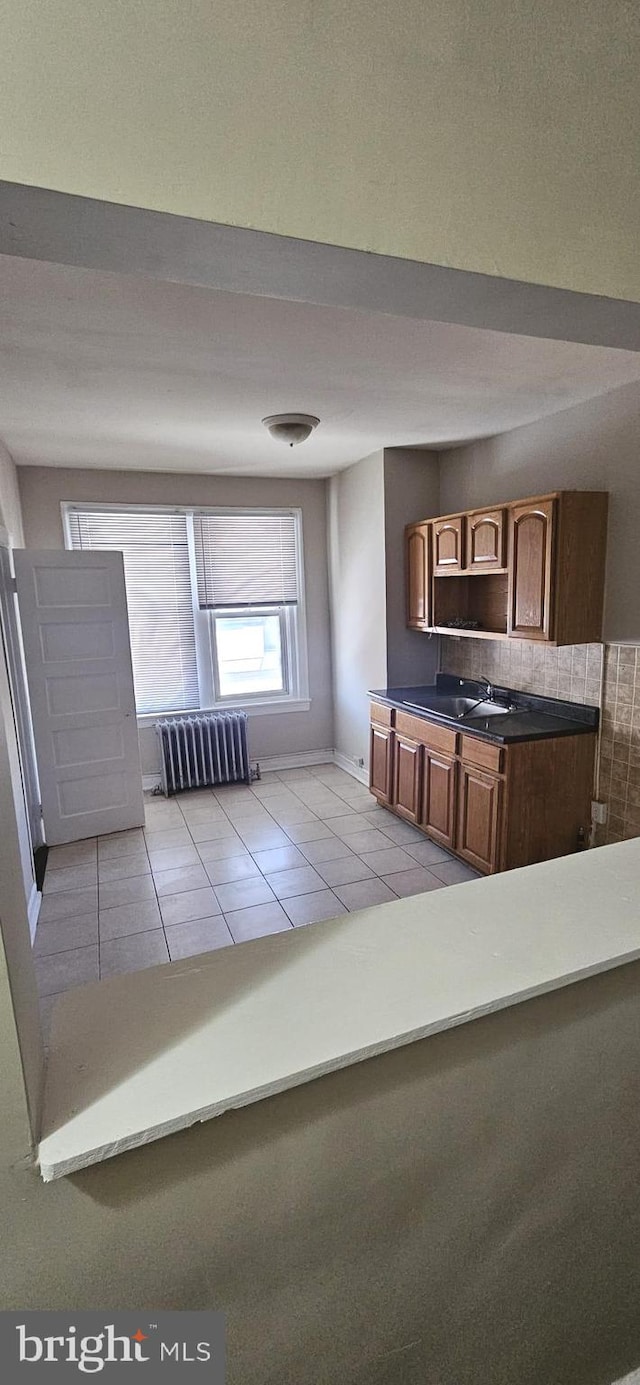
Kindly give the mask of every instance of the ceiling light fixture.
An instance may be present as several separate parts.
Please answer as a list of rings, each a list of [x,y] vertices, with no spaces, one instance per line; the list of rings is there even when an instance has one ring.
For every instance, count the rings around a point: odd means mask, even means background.
[[[318,425],[320,421],[317,417],[299,413],[289,413],[264,417],[261,421],[274,439],[279,440],[291,447],[306,440]]]

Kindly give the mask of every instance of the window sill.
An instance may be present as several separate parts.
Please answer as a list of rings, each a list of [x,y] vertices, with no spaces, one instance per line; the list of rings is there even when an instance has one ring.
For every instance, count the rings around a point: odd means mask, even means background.
[[[250,716],[259,716],[309,711],[311,707],[311,699],[285,699],[277,701],[254,703],[235,702],[231,706],[222,705],[179,712],[160,712],[137,715],[137,723],[140,730],[146,727],[153,727],[159,719],[168,718],[181,718],[190,716],[195,717],[235,711],[244,711]]]

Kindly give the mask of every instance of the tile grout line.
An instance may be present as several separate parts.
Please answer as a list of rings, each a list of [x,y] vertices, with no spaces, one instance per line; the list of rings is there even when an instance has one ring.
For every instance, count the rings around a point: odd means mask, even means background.
[[[165,930],[164,919],[160,903],[160,898],[158,894],[155,878],[151,864],[146,838],[146,826],[143,830],[143,838],[150,869],[156,904],[160,921],[160,926],[162,930],[163,939],[167,955],[167,960],[172,961]],[[146,808],[145,810],[145,820],[146,818]],[[128,935],[132,937],[138,935]]]

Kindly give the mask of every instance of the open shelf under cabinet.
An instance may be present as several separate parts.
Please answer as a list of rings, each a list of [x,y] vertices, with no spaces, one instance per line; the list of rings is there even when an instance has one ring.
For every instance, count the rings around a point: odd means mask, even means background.
[[[433,577],[433,618],[434,628],[442,633],[472,635],[478,638],[506,638],[508,615],[508,576],[506,571],[498,572],[437,576]],[[478,621],[478,629],[465,630],[447,623],[455,619]]]

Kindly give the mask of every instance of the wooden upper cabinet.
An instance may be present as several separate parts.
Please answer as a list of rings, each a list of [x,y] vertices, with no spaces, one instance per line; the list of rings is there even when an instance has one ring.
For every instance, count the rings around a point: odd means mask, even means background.
[[[433,547],[433,574],[442,575],[453,572],[458,573],[462,571],[464,566],[464,537],[465,515],[455,517],[435,520],[432,525]]]
[[[406,529],[407,597],[407,624],[416,630],[454,629],[456,636],[534,640],[562,645],[601,642],[602,631],[607,529],[608,497],[606,492],[560,491],[542,496],[411,525]]]
[[[509,615],[508,634],[521,638],[548,640],[553,639],[552,584],[555,516],[556,502],[552,498],[514,506],[510,513]]]
[[[407,626],[412,629],[427,630],[431,625],[431,568],[430,525],[422,522],[407,527],[405,533]]]
[[[505,565],[505,542],[506,538],[505,513],[502,509],[466,515],[466,567],[468,571],[487,571],[503,569]]]
[[[392,803],[396,812],[412,823],[417,823],[420,815],[420,797],[423,748],[419,743],[396,733],[394,740],[393,757],[393,784]]]
[[[562,492],[558,501],[556,532],[554,540],[553,585],[556,592],[553,617],[553,640],[561,645],[600,642],[602,638],[608,509],[608,494],[604,492],[573,492]]]

